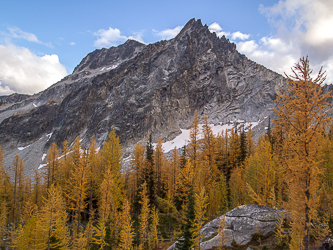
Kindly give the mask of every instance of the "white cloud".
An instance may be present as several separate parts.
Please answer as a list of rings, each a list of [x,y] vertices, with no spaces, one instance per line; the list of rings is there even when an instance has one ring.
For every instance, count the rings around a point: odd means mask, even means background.
[[[20,29],[17,27],[8,27],[8,31],[9,30],[12,37],[15,38],[21,38],[31,42],[41,43],[40,42],[37,37],[37,36],[31,33],[25,32]]]
[[[73,46],[77,44],[75,42],[71,42],[70,45]]]
[[[178,26],[172,29],[167,29],[160,31],[153,29],[153,31],[157,37],[158,36],[161,37],[162,40],[169,40],[177,36],[183,27],[184,26]]]
[[[332,73],[333,63],[333,2],[326,0],[280,0],[278,3],[270,7],[264,7],[262,4],[259,9],[277,29],[276,37],[284,41],[284,43],[292,45],[293,50],[290,50],[290,54],[295,60],[296,63],[299,59],[299,58],[308,55],[310,60],[310,67],[314,68],[314,72],[318,71],[321,65],[327,72],[327,83],[333,83],[333,73]]]
[[[245,40],[249,39],[250,35],[248,34],[240,33],[242,32],[238,31],[231,34],[231,39],[234,40],[240,39],[241,40]]]
[[[59,61],[58,56],[54,54],[50,55],[38,56],[30,51],[29,49],[11,44],[4,45],[0,45],[0,95],[9,94],[15,92],[32,94],[43,90],[67,75],[67,72],[65,68]]]
[[[232,33],[224,31],[223,30],[221,26],[216,22],[214,22],[208,27],[211,32],[215,32],[216,33],[218,37],[222,37],[223,35],[226,37],[231,37],[229,38],[233,41],[238,40],[245,40],[249,39],[250,36],[251,35],[242,33],[239,31]]]
[[[249,58],[254,61],[259,63],[279,73],[284,74],[284,73],[290,74],[291,72],[290,68],[298,61],[299,57],[295,56],[299,53],[292,44],[289,44],[282,40],[277,38],[267,37],[262,37],[259,42],[252,40],[248,41],[244,41],[237,43],[237,50],[241,53],[245,54]]]
[[[10,38],[24,39],[25,40],[36,43],[44,45],[51,48],[54,46],[50,43],[45,43],[39,40],[35,34],[26,32],[21,30],[20,28],[13,26],[11,26],[7,28],[9,30],[10,34]]]
[[[223,30],[221,26],[215,22],[208,27],[212,32],[216,32],[218,36],[224,35],[237,45],[237,50],[245,55],[252,60],[257,62],[281,74],[291,74],[291,67],[298,62],[301,57],[309,56],[310,63],[310,67],[314,69],[314,73],[318,72],[322,65],[327,74],[327,78],[326,83],[333,83],[333,2],[325,0],[281,0],[276,4],[267,8],[260,4],[259,9],[266,17],[271,24],[276,28],[275,33],[271,36],[265,36],[258,39],[260,40],[249,40],[251,36],[248,34],[244,34],[239,31],[232,33]]]
[[[226,37],[230,36],[230,32],[227,32],[223,31],[222,27],[216,22],[213,23],[208,27],[211,32],[215,32],[218,37],[222,37],[224,35]]]
[[[98,39],[94,41],[94,46],[97,47],[106,47],[115,46],[120,43],[124,42],[129,39],[136,40],[140,42],[144,43],[142,38],[143,34],[143,32],[135,32],[133,36],[129,36],[129,37],[122,35],[120,30],[116,28],[111,28],[110,26],[108,30],[101,29],[94,33],[95,34],[93,35],[98,37]]]
[[[107,30],[101,29],[93,34],[99,38],[96,41],[95,39],[94,46],[97,47],[107,47],[114,46],[119,42],[123,42],[127,40],[126,36],[122,36],[120,30],[116,28],[114,29],[109,27],[109,29]]]
[[[133,32],[133,35],[132,36],[128,36],[127,39],[130,39],[135,40],[142,43],[146,43],[143,41],[143,32]]]

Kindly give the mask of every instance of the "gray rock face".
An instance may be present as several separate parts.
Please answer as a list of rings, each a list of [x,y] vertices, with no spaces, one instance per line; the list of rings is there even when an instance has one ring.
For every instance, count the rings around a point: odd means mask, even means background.
[[[229,42],[225,37],[219,38],[198,20],[191,19],[175,38],[168,41],[161,41],[154,44],[145,45],[138,42],[129,40],[125,44],[107,49],[96,50],[85,57],[72,74],[66,77],[46,90],[35,95],[23,98],[14,102],[6,102],[0,108],[0,143],[5,157],[6,165],[10,165],[14,155],[18,153],[24,159],[28,172],[38,167],[42,156],[54,141],[59,147],[65,139],[71,144],[76,138],[80,139],[83,146],[87,148],[94,133],[100,147],[112,128],[116,130],[126,155],[131,152],[137,142],[146,142],[151,132],[155,142],[160,138],[164,141],[172,139],[183,129],[187,129],[191,124],[196,109],[201,119],[206,114],[210,123],[227,122],[237,119],[255,122],[272,114],[278,86],[285,84],[282,76],[254,62],[237,52],[235,44]],[[30,155],[24,150],[17,149],[27,147],[38,155]],[[39,143],[39,139],[51,134],[44,144]]]
[[[204,237],[200,246],[203,250],[221,246],[221,239],[218,230],[221,220],[224,216],[226,223],[224,230],[225,237],[223,243],[226,246],[231,246],[232,242],[234,242],[239,245],[245,245],[251,241],[253,234],[258,233],[266,235],[274,231],[276,227],[275,225],[279,218],[283,216],[283,210],[278,210],[268,207],[257,205],[244,205],[238,207],[215,219],[209,222],[203,227],[201,231]],[[175,249],[175,244],[168,249],[169,250]]]

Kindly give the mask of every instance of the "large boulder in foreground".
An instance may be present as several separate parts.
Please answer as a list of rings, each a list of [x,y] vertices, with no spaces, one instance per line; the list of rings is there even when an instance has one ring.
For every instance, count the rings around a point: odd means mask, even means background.
[[[232,241],[239,245],[245,245],[249,243],[255,233],[259,233],[263,235],[266,235],[274,231],[276,227],[276,223],[283,214],[284,210],[277,210],[272,208],[259,205],[244,205],[235,208],[223,215],[207,223],[202,229],[203,238],[200,246],[202,250],[209,249],[220,246],[221,244],[221,240],[218,231],[219,226],[222,219],[225,218],[226,224],[224,228],[224,233],[225,237],[224,242],[224,246],[231,246]],[[175,249],[175,243],[168,249],[169,250]]]

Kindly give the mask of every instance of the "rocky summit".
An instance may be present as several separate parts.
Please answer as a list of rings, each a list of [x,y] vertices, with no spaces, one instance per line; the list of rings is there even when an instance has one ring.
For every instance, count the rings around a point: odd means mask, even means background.
[[[100,147],[112,129],[116,129],[126,157],[138,142],[146,143],[148,137],[151,132],[155,142],[160,138],[164,141],[170,140],[181,133],[181,129],[189,129],[196,109],[201,119],[206,115],[210,124],[223,124],[240,119],[245,121],[254,122],[262,121],[272,115],[278,86],[284,85],[284,77],[252,61],[237,51],[236,46],[223,36],[219,38],[198,20],[191,19],[174,39],[146,45],[130,39],[118,47],[96,50],[86,56],[71,74],[44,91],[34,95],[13,95],[0,98],[0,143],[7,166],[11,165],[14,155],[18,154],[24,161],[29,174],[41,164],[50,145],[54,142],[59,146],[66,140],[71,145],[75,139],[79,138],[83,147],[88,147],[91,136],[95,135]],[[267,122],[261,122],[257,127],[263,131]]]

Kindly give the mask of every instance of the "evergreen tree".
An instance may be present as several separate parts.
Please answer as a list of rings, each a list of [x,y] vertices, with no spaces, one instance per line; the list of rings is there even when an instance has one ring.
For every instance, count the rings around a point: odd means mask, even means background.
[[[194,204],[195,206],[193,189],[191,186],[188,195],[188,197],[186,213],[186,217],[185,221],[182,226],[182,237],[178,239],[178,241],[176,245],[176,249],[179,250],[186,250],[191,249],[193,242],[192,238],[193,222],[195,218]]]
[[[155,192],[154,192],[158,197],[162,197],[162,191],[164,191],[166,185],[165,184],[164,176],[165,174],[166,157],[164,155],[164,151],[162,147],[162,141],[163,140],[159,139],[156,145],[154,152],[154,158],[153,156],[154,162],[154,174]]]
[[[247,148],[247,134],[245,132],[244,127],[243,125],[241,129],[240,140],[240,162],[242,163],[244,162],[246,158],[248,153]]]
[[[147,191],[151,206],[152,205],[153,205],[155,200],[154,197],[154,187],[155,189],[154,177],[155,173],[154,172],[154,151],[152,141],[152,135],[150,132],[148,143],[147,141],[146,150],[146,162],[144,172],[144,181],[146,182],[147,186]]]

